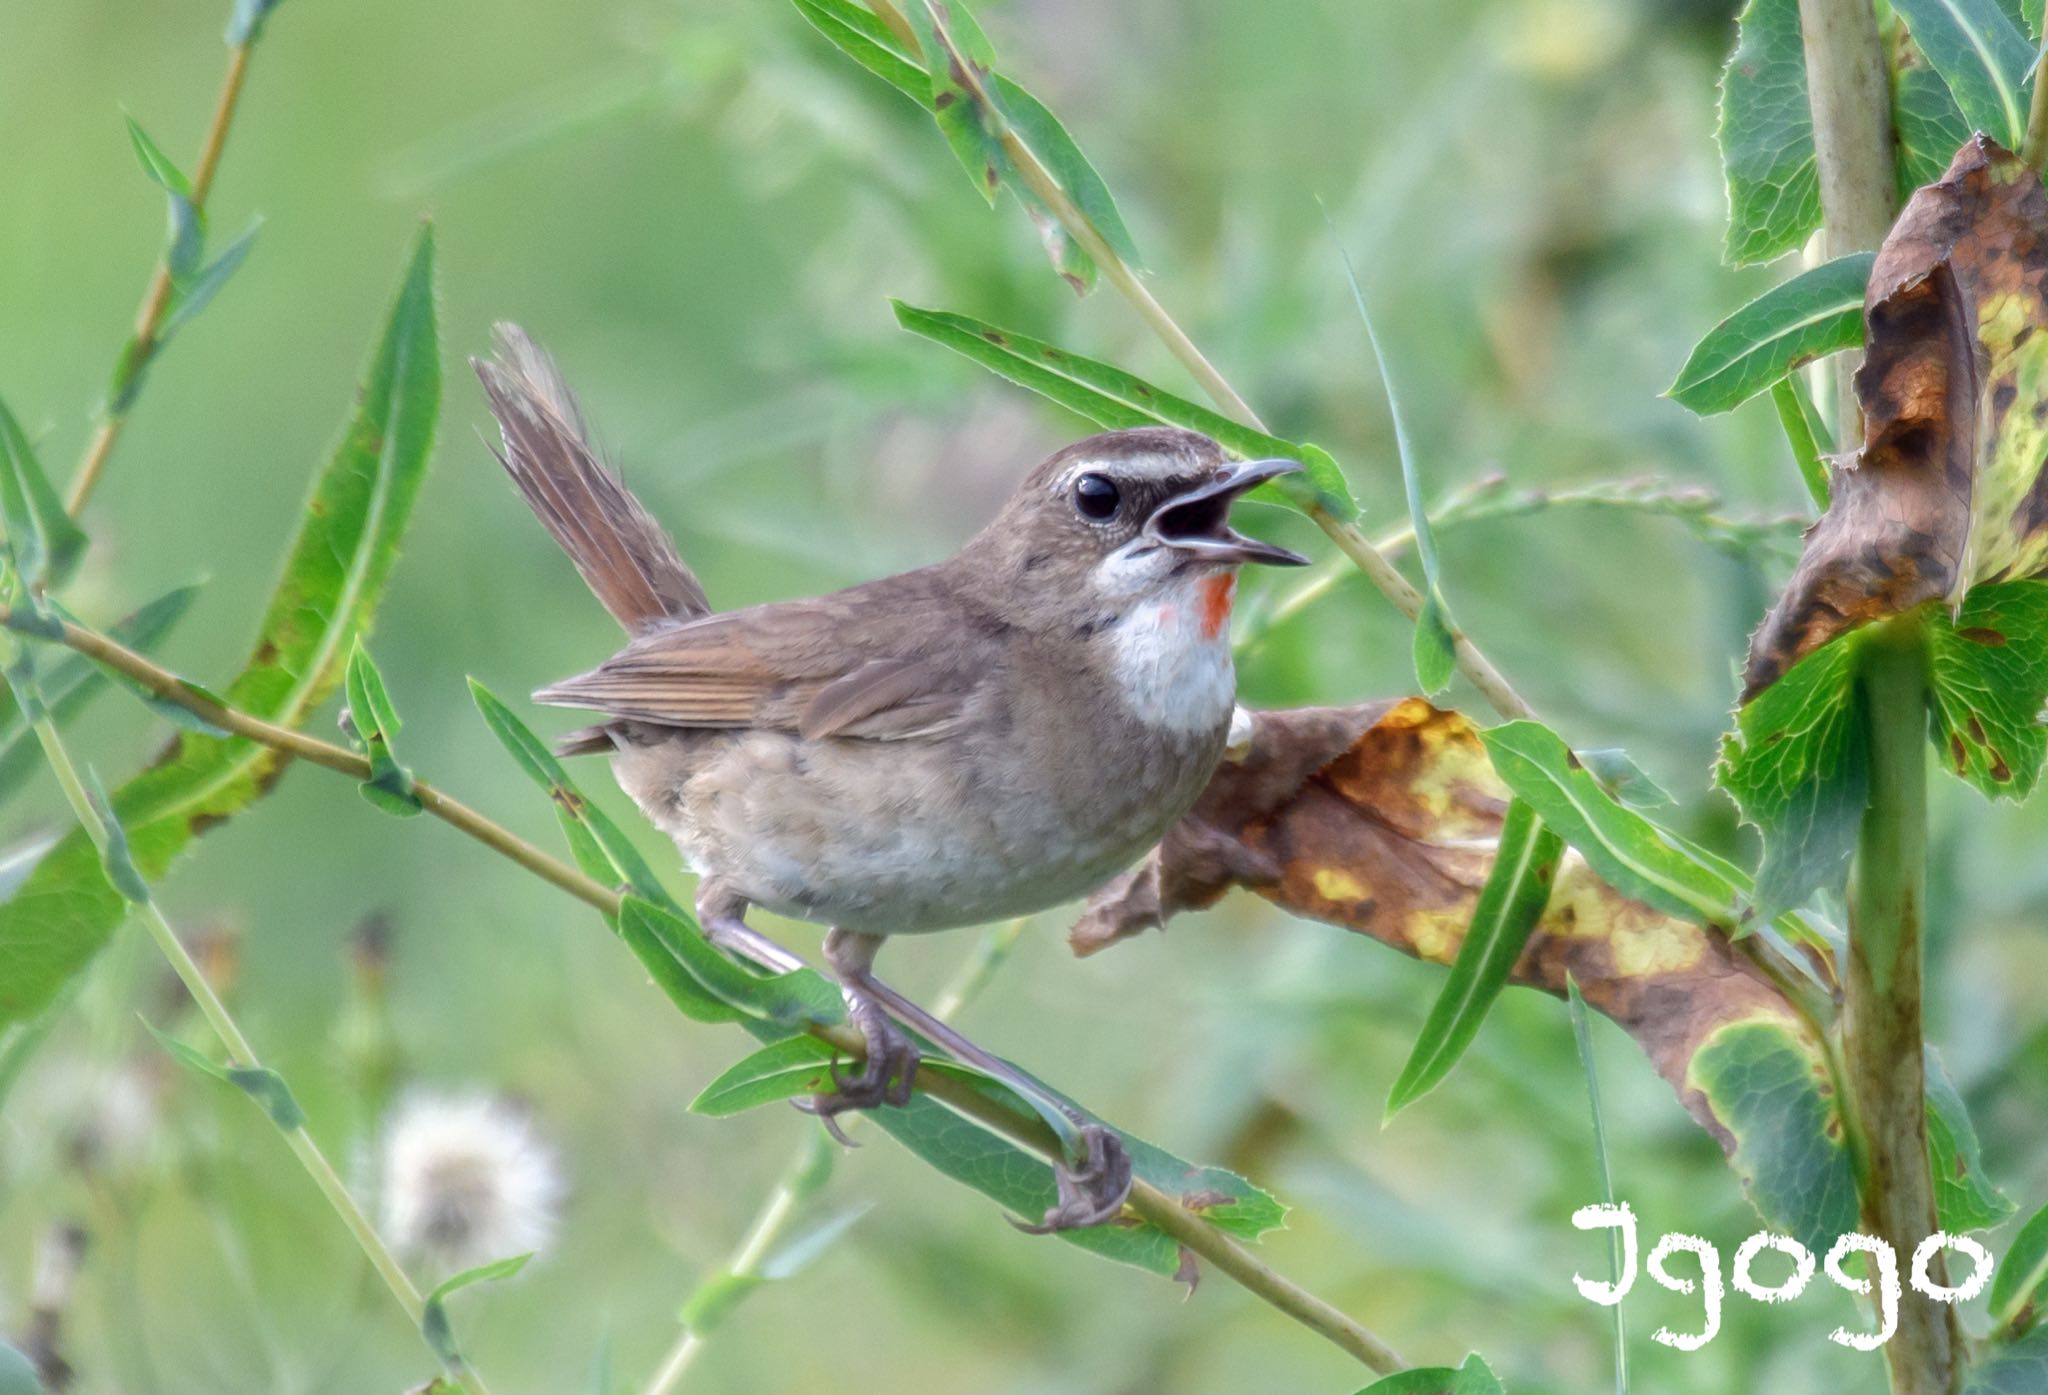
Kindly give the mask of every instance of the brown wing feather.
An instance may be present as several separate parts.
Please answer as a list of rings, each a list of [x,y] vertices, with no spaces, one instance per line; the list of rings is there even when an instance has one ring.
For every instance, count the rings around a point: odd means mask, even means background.
[[[684,727],[767,728],[794,731],[807,738],[915,739],[948,730],[994,667],[987,637],[928,571],[909,573],[818,599],[779,603],[711,616],[645,635],[595,670],[543,689],[533,696],[544,703],[594,709],[619,717]]]

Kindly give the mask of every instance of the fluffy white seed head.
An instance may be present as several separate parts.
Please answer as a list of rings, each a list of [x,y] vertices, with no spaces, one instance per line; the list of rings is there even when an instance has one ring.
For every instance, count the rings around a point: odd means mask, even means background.
[[[526,1111],[484,1094],[451,1095],[417,1091],[404,1096],[387,1119],[381,1149],[381,1230],[393,1248],[408,1255],[426,1257],[452,1271],[509,1256],[543,1249],[552,1236],[564,1187],[553,1151],[535,1132]]]

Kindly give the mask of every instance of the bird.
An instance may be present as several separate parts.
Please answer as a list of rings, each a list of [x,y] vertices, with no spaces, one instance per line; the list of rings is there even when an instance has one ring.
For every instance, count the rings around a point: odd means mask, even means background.
[[[822,950],[866,1048],[863,1065],[803,1104],[837,1134],[838,1112],[908,1103],[920,1052],[895,1018],[956,1057],[1043,1101],[1045,1089],[875,977],[872,963],[885,940],[1032,914],[1088,893],[1148,851],[1195,801],[1223,756],[1237,696],[1228,623],[1241,564],[1305,565],[1305,556],[1234,531],[1228,514],[1244,492],[1302,467],[1292,459],[1233,460],[1207,435],[1163,425],[1108,431],[1069,444],[1029,471],[992,521],[947,560],[824,595],[718,612],[666,533],[594,447],[581,410],[555,362],[517,325],[497,325],[492,359],[471,359],[503,438],[494,453],[519,492],[629,638],[623,648],[591,670],[538,689],[535,701],[602,714],[559,744],[565,754],[608,753],[617,782],[698,874],[695,909],[706,936],[725,950],[783,969],[794,957],[745,923],[750,906],[827,927]],[[1131,1188],[1130,1158],[1115,1133],[1076,1115],[1067,1159],[1055,1166],[1058,1201],[1030,1231],[1076,1229],[1115,1218]]]

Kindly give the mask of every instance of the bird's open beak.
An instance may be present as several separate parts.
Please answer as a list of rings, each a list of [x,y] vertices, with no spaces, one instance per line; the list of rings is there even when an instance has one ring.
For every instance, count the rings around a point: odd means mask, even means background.
[[[1208,482],[1167,500],[1152,513],[1144,528],[1144,536],[1160,544],[1205,560],[1222,564],[1253,563],[1300,566],[1311,560],[1290,550],[1239,534],[1227,524],[1231,504],[1245,492],[1276,477],[1301,471],[1301,463],[1290,459],[1267,459],[1226,463]]]

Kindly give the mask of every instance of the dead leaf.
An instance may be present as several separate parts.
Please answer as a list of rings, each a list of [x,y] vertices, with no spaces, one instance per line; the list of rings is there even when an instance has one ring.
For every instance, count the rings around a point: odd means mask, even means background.
[[[1865,300],[1867,357],[1855,380],[1864,419],[1864,446],[1837,463],[1831,507],[1809,533],[1801,560],[1783,595],[1752,639],[1743,700],[1752,698],[1798,660],[1843,632],[1936,599],[1956,600],[1972,584],[2039,574],[2048,562],[2048,492],[2040,478],[2048,446],[2048,336],[2036,332],[2048,323],[2048,200],[2038,176],[2013,154],[1980,134],[1964,145],[1941,180],[1915,192],[1876,257]]]

